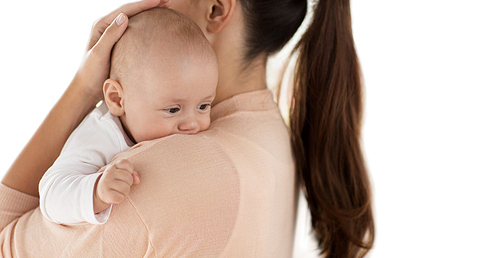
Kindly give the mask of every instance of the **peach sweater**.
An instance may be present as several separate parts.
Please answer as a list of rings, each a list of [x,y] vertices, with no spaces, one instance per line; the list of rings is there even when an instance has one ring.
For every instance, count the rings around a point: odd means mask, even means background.
[[[124,202],[114,207],[107,223],[100,225],[82,223],[74,225],[58,225],[44,219],[38,207],[38,199],[0,184],[0,225],[3,229],[0,236],[1,252],[3,257],[291,257],[292,251],[298,190],[289,140],[289,134],[270,91],[264,90],[241,94],[222,102],[212,108],[212,123],[210,129],[197,135],[174,135],[152,141],[141,143],[116,157],[130,159],[141,176],[141,183],[133,187],[129,196]]]

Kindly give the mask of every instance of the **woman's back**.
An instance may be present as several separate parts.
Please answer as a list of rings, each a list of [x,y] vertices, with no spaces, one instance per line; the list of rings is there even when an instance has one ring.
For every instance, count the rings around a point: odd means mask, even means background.
[[[121,204],[114,206],[108,222],[100,226],[87,225],[63,226],[44,221],[38,209],[22,217],[16,225],[11,224],[1,233],[5,242],[13,230],[17,231],[13,244],[14,252],[22,256],[36,255],[95,256],[100,253],[103,257],[122,255],[129,257],[178,257],[291,257],[295,220],[297,188],[293,162],[289,141],[289,134],[270,91],[266,90],[238,95],[222,102],[213,108],[213,122],[210,129],[204,133],[192,136],[176,135],[140,144],[118,157],[130,159],[141,176],[141,183],[133,188],[128,199]],[[57,232],[53,238],[47,238],[48,232]],[[39,228],[19,234],[28,228]],[[74,239],[70,246],[67,239]]]

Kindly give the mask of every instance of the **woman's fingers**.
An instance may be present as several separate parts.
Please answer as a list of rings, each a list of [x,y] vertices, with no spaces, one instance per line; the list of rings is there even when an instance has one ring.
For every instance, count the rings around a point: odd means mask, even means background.
[[[158,6],[158,7],[162,7],[169,8],[172,6],[173,2],[173,0],[162,0]]]
[[[122,35],[127,27],[128,23],[128,18],[125,14],[121,13],[115,18],[112,24],[108,27],[106,29],[92,48],[92,52],[98,56],[101,56],[109,58],[109,54],[114,45]]]
[[[109,77],[111,51],[114,45],[122,36],[128,25],[128,17],[132,16],[145,10],[158,6],[170,6],[172,0],[143,0],[136,2],[126,4],[102,18],[94,24],[88,44],[87,51],[83,58],[82,64],[75,76],[74,83],[83,87],[84,91],[92,96],[97,100],[103,100],[103,93],[102,89],[104,81]]]
[[[94,24],[88,46],[88,50],[92,49],[99,40],[101,36],[110,25],[115,20],[118,15],[122,13],[129,17],[148,9],[158,6],[165,7],[171,6],[172,0],[144,0],[130,3],[124,5],[102,18]]]

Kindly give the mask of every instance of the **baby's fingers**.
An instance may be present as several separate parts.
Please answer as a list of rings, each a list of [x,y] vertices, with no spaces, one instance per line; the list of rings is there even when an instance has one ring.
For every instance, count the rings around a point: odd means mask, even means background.
[[[139,176],[137,172],[135,170],[133,174],[132,173],[133,179],[133,184],[139,184],[140,182]]]
[[[117,172],[114,177],[115,179],[124,181],[128,183],[130,185],[134,184],[138,184],[140,182],[138,173],[135,171],[131,162],[125,159],[121,160],[119,160],[116,164],[112,165],[117,169]]]
[[[107,180],[108,178],[109,180],[108,186],[109,185],[115,181],[119,181],[124,183],[130,187],[134,182],[134,180],[133,176],[129,171],[125,170],[115,169],[117,170],[110,170],[106,176]]]
[[[120,192],[110,188],[108,188],[104,193],[99,196],[99,197],[101,200],[103,202],[107,204],[117,204],[121,203],[124,199],[125,198],[125,194],[123,194]]]
[[[106,187],[103,191],[103,192],[98,194],[99,197],[104,203],[109,204],[120,204],[129,193],[130,191],[130,185],[127,183],[123,181],[119,180],[114,180],[107,183]]]
[[[129,194],[131,187],[128,183],[120,180],[114,180],[109,186],[110,190],[113,191],[117,192],[125,196]]]
[[[118,161],[112,166],[120,170],[124,170],[128,171],[131,175],[134,171],[134,169],[132,163],[128,160],[126,159],[122,159]]]

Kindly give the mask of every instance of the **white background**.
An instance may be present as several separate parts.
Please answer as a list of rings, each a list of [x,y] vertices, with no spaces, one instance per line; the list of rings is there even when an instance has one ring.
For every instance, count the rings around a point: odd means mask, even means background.
[[[376,242],[370,257],[500,257],[498,250],[500,225],[499,219],[500,175],[500,78],[500,18],[498,1],[426,0],[414,1],[390,0],[352,0],[353,31],[364,75],[366,93],[363,141],[367,163],[372,180],[376,223]],[[117,0],[72,2],[59,1],[7,1],[2,3],[0,52],[0,133],[4,147],[0,151],[0,176],[7,169],[69,83],[78,68],[93,21],[126,2]],[[301,209],[297,239],[297,257],[308,257],[305,223],[307,219]],[[269,63],[270,85],[274,82],[275,75],[286,53],[282,53]]]

